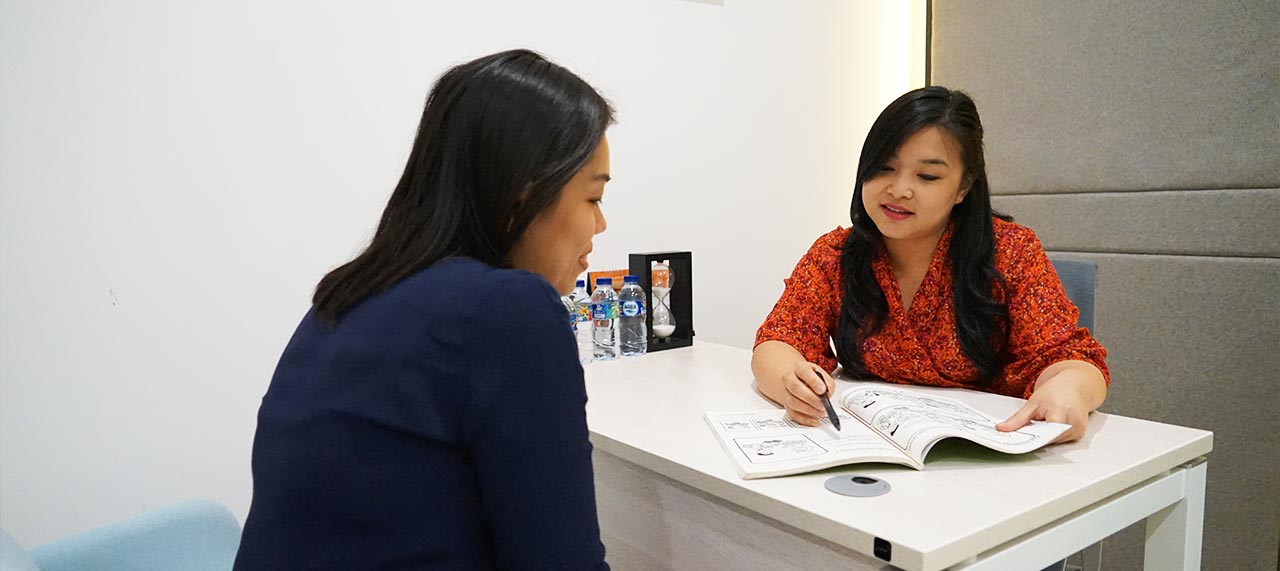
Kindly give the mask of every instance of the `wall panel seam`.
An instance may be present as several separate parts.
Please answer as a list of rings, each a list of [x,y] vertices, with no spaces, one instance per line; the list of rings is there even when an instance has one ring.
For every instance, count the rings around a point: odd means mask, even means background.
[[[1093,191],[1033,192],[992,193],[992,197],[1030,196],[1075,196],[1086,195],[1090,196],[1105,195],[1124,195],[1154,193],[1188,193],[1234,191],[1265,191],[1280,192],[1280,188],[1272,187],[1227,187],[1225,188],[1199,188],[1177,189],[1145,189]]]
[[[1107,255],[1114,256],[1159,257],[1204,258],[1220,259],[1226,261],[1247,261],[1280,262],[1280,257],[1268,255],[1238,255],[1201,254],[1155,252],[1136,252],[1089,250],[1063,250],[1046,248],[1046,253],[1051,254]]]
[[[933,8],[934,0],[926,0],[925,5],[925,31],[924,74],[925,86],[933,86],[932,73],[933,33]]]

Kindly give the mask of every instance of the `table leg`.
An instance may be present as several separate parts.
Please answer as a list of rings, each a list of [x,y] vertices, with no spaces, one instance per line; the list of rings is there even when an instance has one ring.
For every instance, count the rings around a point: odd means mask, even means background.
[[[1200,570],[1204,511],[1207,462],[1202,459],[1183,467],[1186,474],[1183,499],[1147,517],[1144,568],[1149,571],[1181,570],[1188,571]]]
[[[1082,551],[1082,571],[1101,571],[1102,567],[1101,563],[1102,557],[1102,542],[1098,542]]]

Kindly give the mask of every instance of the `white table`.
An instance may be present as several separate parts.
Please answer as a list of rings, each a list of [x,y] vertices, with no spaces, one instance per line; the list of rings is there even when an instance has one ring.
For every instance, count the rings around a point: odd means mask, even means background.
[[[1150,570],[1199,569],[1207,454],[1213,449],[1211,432],[1099,413],[1092,414],[1085,439],[1074,444],[1056,445],[1026,455],[1008,456],[956,441],[943,442],[929,454],[924,471],[882,464],[861,464],[790,477],[742,481],[702,418],[706,410],[747,410],[774,406],[754,391],[747,350],[699,342],[692,347],[586,365],[588,421],[595,450],[597,492],[603,537],[614,569],[905,569],[911,571],[1040,569],[1143,519],[1147,519],[1146,568]],[[889,481],[891,492],[875,498],[850,498],[825,491],[823,481],[836,474],[864,474]],[[1000,418],[1014,413],[1022,400],[955,389],[927,389],[958,399]]]

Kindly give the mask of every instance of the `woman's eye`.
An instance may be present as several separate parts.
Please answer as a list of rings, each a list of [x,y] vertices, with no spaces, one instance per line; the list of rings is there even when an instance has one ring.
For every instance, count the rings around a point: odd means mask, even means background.
[[[881,167],[880,167],[879,171],[882,172],[893,172],[894,169],[891,167],[886,165]]]
[[[922,174],[918,176],[923,180],[930,182],[938,180],[940,177],[932,175]]]

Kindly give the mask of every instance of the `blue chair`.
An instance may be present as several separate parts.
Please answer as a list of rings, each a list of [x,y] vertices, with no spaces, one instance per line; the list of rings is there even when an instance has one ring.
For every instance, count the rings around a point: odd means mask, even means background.
[[[1050,259],[1068,297],[1079,309],[1078,325],[1088,329],[1093,333],[1096,280],[1096,263],[1091,261],[1056,259]]]
[[[1094,333],[1094,314],[1096,283],[1096,263],[1091,261],[1059,259],[1050,258],[1068,297],[1079,309],[1078,326],[1086,328]],[[1101,543],[1099,542],[1081,551],[1083,571],[1097,571],[1101,565]],[[1074,566],[1068,566],[1067,569],[1081,569]],[[1045,571],[1056,568],[1052,566]]]
[[[192,501],[147,512],[124,521],[97,528],[29,550],[24,550],[9,536],[0,530],[0,571],[63,571],[82,570],[105,571],[227,571],[231,569],[239,546],[241,531],[239,522],[229,510],[216,502],[206,501]]]

